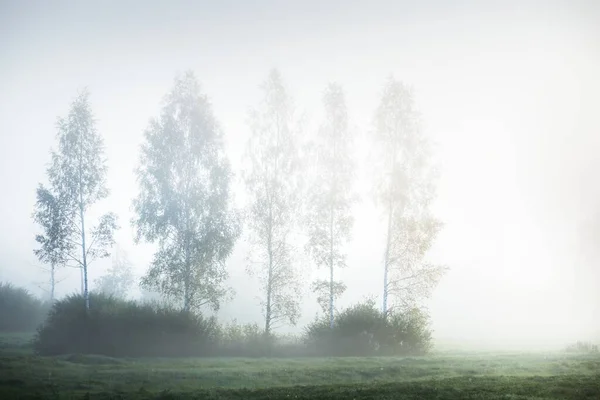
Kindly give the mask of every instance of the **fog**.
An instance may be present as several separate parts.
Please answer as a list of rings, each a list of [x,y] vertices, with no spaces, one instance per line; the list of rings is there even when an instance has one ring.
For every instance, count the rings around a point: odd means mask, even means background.
[[[38,285],[47,279],[33,253],[36,228],[31,218],[38,181],[44,183],[50,148],[55,147],[56,117],[65,115],[74,96],[87,86],[98,128],[105,141],[111,194],[98,208],[117,212],[122,226],[115,237],[142,277],[152,258],[152,245],[134,245],[131,202],[137,192],[134,170],[143,133],[151,116],[157,115],[176,74],[191,68],[199,79],[225,132],[228,155],[237,174],[248,135],[248,110],[260,100],[259,86],[271,68],[279,68],[298,109],[307,116],[307,130],[317,128],[322,116],[321,96],[329,81],[339,82],[346,92],[351,127],[365,143],[385,80],[391,75],[413,86],[427,135],[435,141],[434,157],[441,170],[434,212],[445,223],[430,257],[450,268],[428,301],[435,341],[442,347],[525,349],[560,347],[576,340],[600,340],[600,250],[600,188],[595,173],[600,167],[600,113],[600,4],[593,1],[418,2],[304,2],[293,5],[274,1],[180,2],[104,2],[70,5],[60,2],[26,1],[0,4],[0,269],[0,280],[22,285],[41,295]],[[384,226],[367,195],[354,211],[355,220],[347,267],[338,273],[349,288],[338,303],[342,307],[373,295],[380,302]],[[259,302],[255,300],[258,284],[246,275],[246,247],[241,240],[227,264],[235,297],[218,311],[220,320],[261,321]],[[299,326],[281,329],[297,332],[319,312],[319,306],[306,287]],[[58,295],[79,291],[79,270],[62,269]],[[109,259],[90,265],[91,282],[110,266]],[[368,191],[369,175],[360,173],[357,181],[363,192]],[[319,276],[325,273],[307,263],[307,275]],[[235,194],[241,205],[241,188]]]

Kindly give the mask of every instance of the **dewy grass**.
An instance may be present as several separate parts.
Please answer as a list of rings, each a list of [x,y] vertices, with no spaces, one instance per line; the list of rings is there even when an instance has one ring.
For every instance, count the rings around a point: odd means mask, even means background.
[[[456,355],[448,354],[424,357],[385,358],[369,357],[272,359],[264,358],[149,358],[127,359],[88,355],[71,355],[51,357],[36,357],[25,347],[26,335],[0,339],[0,398],[123,398],[316,398],[407,398],[446,398],[539,399],[600,398],[600,355],[548,354],[484,354]]]

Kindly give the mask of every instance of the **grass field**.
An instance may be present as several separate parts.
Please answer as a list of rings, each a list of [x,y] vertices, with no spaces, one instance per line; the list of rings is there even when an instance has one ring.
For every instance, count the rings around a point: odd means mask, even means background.
[[[133,398],[139,399],[196,398],[223,399],[429,399],[600,399],[600,355],[533,354],[479,354],[473,353],[439,354],[426,357],[386,358],[369,358],[221,359],[119,359],[97,356],[72,355],[57,357],[38,357],[33,355],[26,335],[2,335],[0,339],[0,399],[27,398],[73,399],[92,398],[104,399]]]

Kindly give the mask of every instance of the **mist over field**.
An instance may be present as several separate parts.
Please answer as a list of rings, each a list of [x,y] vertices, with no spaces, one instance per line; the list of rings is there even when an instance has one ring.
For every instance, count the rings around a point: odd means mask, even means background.
[[[302,140],[316,136],[327,117],[323,99],[331,82],[337,83],[345,95],[347,130],[355,143],[348,152],[356,170],[350,181],[359,199],[348,208],[354,220],[348,241],[339,245],[347,266],[335,269],[336,278],[347,287],[335,302],[340,311],[371,297],[381,310],[387,215],[374,199],[373,149],[376,114],[390,77],[411,87],[424,135],[431,143],[431,162],[438,175],[430,213],[443,224],[424,259],[447,268],[429,294],[415,302],[429,313],[434,349],[558,350],[578,341],[600,342],[600,184],[595,173],[600,169],[600,113],[600,3],[592,1],[503,2],[433,1],[260,2],[85,2],[4,1],[0,3],[0,255],[0,281],[17,285],[44,299],[48,297],[46,267],[33,252],[40,229],[32,219],[39,182],[47,186],[51,150],[57,150],[57,118],[68,116],[73,102],[86,87],[97,131],[104,141],[108,195],[90,208],[91,219],[113,211],[120,221],[109,253],[120,248],[131,262],[133,275],[127,298],[141,299],[140,279],[147,275],[159,243],[135,242],[136,228],[130,222],[138,215],[132,202],[141,192],[135,173],[151,118],[159,118],[176,79],[191,70],[222,131],[224,156],[231,165],[230,199],[233,208],[243,210],[253,201],[246,152],[253,133],[251,111],[263,103],[263,85],[277,70],[291,100]],[[222,322],[265,324],[260,276],[247,274],[254,232],[245,223],[224,263],[228,276],[223,285],[236,292],[222,301],[218,310],[202,309]],[[320,268],[304,249],[307,231],[302,228],[295,243],[299,307],[295,324],[283,321],[274,332],[300,334],[315,318],[329,315],[310,288],[312,281],[329,279],[328,268]],[[68,267],[57,269],[56,299],[81,292],[80,270]],[[96,290],[111,267],[111,257],[99,258],[88,268],[90,292]]]

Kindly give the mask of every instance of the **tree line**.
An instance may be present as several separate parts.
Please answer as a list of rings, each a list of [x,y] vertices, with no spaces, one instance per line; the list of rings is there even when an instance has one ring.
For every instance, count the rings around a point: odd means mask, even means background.
[[[300,311],[298,252],[307,251],[315,265],[328,270],[328,279],[312,282],[312,289],[325,314],[329,314],[329,326],[334,327],[335,303],[347,287],[335,277],[347,263],[347,246],[353,231],[352,206],[360,199],[354,188],[357,167],[353,154],[354,139],[343,89],[339,84],[330,84],[323,95],[324,119],[315,135],[307,135],[294,109],[292,98],[278,70],[272,70],[261,86],[262,100],[250,113],[249,124],[250,133],[241,173],[248,204],[241,210],[232,205],[232,168],[225,152],[224,134],[209,102],[192,71],[179,76],[165,98],[159,115],[151,119],[144,133],[136,174],[139,191],[132,201],[135,216],[130,222],[135,229],[135,240],[157,244],[157,249],[141,285],[179,303],[184,311],[196,311],[205,306],[216,310],[228,296],[226,261],[243,232],[251,239],[247,271],[259,278],[266,335],[284,323],[296,324]],[[435,171],[431,161],[430,146],[421,124],[411,87],[390,77],[385,85],[369,132],[375,151],[370,162],[373,194],[386,225],[382,270],[383,315],[396,308],[411,307],[429,294],[444,272],[444,267],[427,262],[426,256],[443,224],[429,210],[435,195]],[[57,119],[57,148],[51,152],[51,162],[47,169],[47,183],[38,185],[33,219],[40,227],[35,255],[50,267],[51,298],[54,294],[56,269],[67,266],[79,268],[86,310],[90,309],[88,274],[90,265],[96,260],[109,256],[120,221],[113,212],[93,219],[90,208],[108,196],[107,166],[102,135],[97,131],[87,90],[74,99],[67,117]],[[301,230],[308,238],[303,250],[295,236]]]

